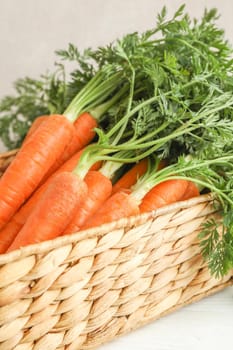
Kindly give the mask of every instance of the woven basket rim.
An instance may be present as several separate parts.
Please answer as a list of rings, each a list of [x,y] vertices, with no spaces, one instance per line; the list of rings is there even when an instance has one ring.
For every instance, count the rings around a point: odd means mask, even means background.
[[[155,219],[157,217],[168,214],[175,210],[181,210],[190,208],[198,204],[206,202],[213,202],[214,199],[212,194],[208,193],[188,200],[182,201],[169,205],[163,207],[147,213],[141,214],[127,218],[123,218],[113,222],[96,227],[74,233],[70,235],[60,236],[54,239],[39,243],[31,245],[26,246],[14,251],[8,253],[0,254],[0,265],[8,263],[33,254],[38,254],[50,251],[61,247],[68,244],[77,243],[85,239],[88,239],[96,237],[100,237],[111,231],[128,227],[131,227],[135,225],[141,225],[145,223],[149,220]]]

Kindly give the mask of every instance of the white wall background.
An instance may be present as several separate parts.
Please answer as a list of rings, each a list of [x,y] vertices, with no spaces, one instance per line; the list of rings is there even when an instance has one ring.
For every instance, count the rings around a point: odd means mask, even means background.
[[[35,77],[53,66],[54,58],[54,50],[67,47],[70,41],[82,49],[90,46],[94,47],[105,44],[126,33],[145,30],[154,26],[156,15],[163,5],[167,6],[169,13],[173,14],[180,4],[186,3],[186,10],[193,16],[197,18],[201,16],[205,8],[217,7],[221,16],[218,25],[225,29],[227,38],[233,43],[233,0],[190,0],[186,1],[176,0],[53,0],[0,0],[0,98],[13,91],[12,84],[16,79],[27,75]]]

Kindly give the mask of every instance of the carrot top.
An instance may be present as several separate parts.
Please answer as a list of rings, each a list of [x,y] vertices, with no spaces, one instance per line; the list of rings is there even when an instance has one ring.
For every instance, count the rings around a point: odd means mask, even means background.
[[[63,113],[66,117],[66,118],[72,122],[74,122],[80,114],[88,110],[88,111],[95,108],[104,103],[109,96],[111,96],[114,91],[116,92],[118,87],[126,81],[121,71],[115,72],[114,70],[110,75],[109,70],[103,69],[99,70],[96,74],[86,85],[73,99],[69,105]],[[109,104],[109,101],[100,107],[97,113],[97,109],[95,114],[93,111],[93,116],[97,119],[102,115],[104,111],[116,101],[122,94],[121,90]],[[123,93],[126,91],[124,86]]]

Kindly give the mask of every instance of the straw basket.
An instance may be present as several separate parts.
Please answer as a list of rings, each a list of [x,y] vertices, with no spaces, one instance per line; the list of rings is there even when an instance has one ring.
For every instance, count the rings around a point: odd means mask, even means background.
[[[168,206],[150,213],[115,222],[69,236],[27,247],[5,255],[0,255],[0,350],[63,350],[92,349],[114,338],[137,328],[179,308],[220,290],[232,283],[231,274],[218,281],[211,276],[200,254],[197,236],[201,224],[211,216],[217,216],[213,207],[211,195],[205,195],[198,198]],[[2,173],[15,152],[11,152],[0,157],[0,166]]]

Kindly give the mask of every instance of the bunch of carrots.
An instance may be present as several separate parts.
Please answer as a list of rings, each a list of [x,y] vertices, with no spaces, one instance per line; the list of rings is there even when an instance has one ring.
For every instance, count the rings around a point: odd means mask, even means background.
[[[40,115],[31,126],[15,158],[0,179],[0,254],[26,246],[102,225],[122,218],[146,213],[179,201],[184,201],[210,191],[216,199],[223,216],[223,234],[216,237],[217,225],[213,220],[203,229],[201,246],[213,273],[224,275],[233,265],[233,259],[228,252],[232,248],[232,230],[233,188],[232,180],[233,171],[232,136],[233,128],[232,61],[226,47],[219,45],[220,32],[216,31],[216,42],[209,34],[214,13],[206,13],[198,28],[196,21],[191,31],[187,15],[183,16],[181,7],[170,21],[165,21],[165,12],[160,15],[157,28],[147,32],[140,36],[136,33],[117,41],[116,45],[92,53],[92,58],[100,61],[98,70],[80,90],[66,108],[63,114]],[[215,50],[211,50],[207,40],[211,40]],[[163,36],[157,40],[154,36],[159,32]],[[208,33],[202,40],[201,35]]]
[[[74,125],[65,115],[52,115],[36,120],[29,132],[18,154],[3,176],[0,182],[1,194],[1,229],[0,233],[1,243],[1,253],[8,252],[26,245],[37,243],[63,235],[104,224],[122,218],[150,211],[174,202],[191,198],[199,195],[199,190],[195,183],[186,178],[173,178],[158,182],[158,177],[164,168],[168,170],[167,161],[155,156],[155,149],[161,146],[161,139],[152,139],[153,134],[157,134],[158,128],[140,138],[134,134],[126,138],[122,128],[126,130],[131,116],[139,109],[140,104],[133,109],[126,113],[108,132],[92,127],[96,120],[90,113],[86,112],[79,115]],[[112,181],[116,172],[126,163],[130,164],[137,162],[114,183]],[[120,103],[118,97],[123,94],[122,90],[103,105],[110,105],[116,101]],[[17,172],[19,161],[23,167],[25,176],[19,176]],[[89,143],[92,139],[96,130],[100,138],[94,143]],[[52,134],[56,136],[55,140],[48,135],[53,122]],[[79,100],[76,96],[74,105],[79,106]],[[151,103],[150,98],[141,104]],[[79,141],[83,135],[85,140]],[[157,95],[151,99],[157,100]],[[176,171],[172,171],[171,178]],[[178,133],[175,128],[174,134]],[[17,190],[16,186],[22,190]]]
[[[117,148],[122,148],[124,142],[117,146],[115,142],[118,132],[117,125],[121,128],[121,121],[113,126],[115,130],[112,137],[112,143],[107,146],[106,141],[102,142],[103,135],[101,135],[97,143],[92,143],[97,125],[97,119],[87,111],[79,114],[73,125],[71,121],[76,113],[76,107],[71,119],[67,119],[68,112],[61,115],[42,116],[35,120],[26,137],[20,150],[0,181],[0,187],[1,191],[0,202],[1,211],[0,252],[4,253],[30,244],[37,243],[63,235],[73,233],[80,230],[104,224],[125,217],[149,211],[174,202],[187,199],[200,194],[197,185],[187,180],[169,180],[153,187],[147,194],[135,197],[132,188],[140,177],[148,171],[150,161],[148,156],[141,155],[136,157],[133,151],[122,151]],[[136,163],[128,170],[113,184],[113,179],[116,172],[125,163]],[[102,111],[108,106],[119,101],[119,96],[123,95],[126,89],[124,88],[108,101],[97,108]],[[165,166],[165,161],[161,161],[155,165],[157,171]],[[22,167],[25,175],[20,176],[18,172],[19,163]],[[77,96],[71,105],[79,106],[79,100]],[[112,132],[112,128],[105,136]]]

